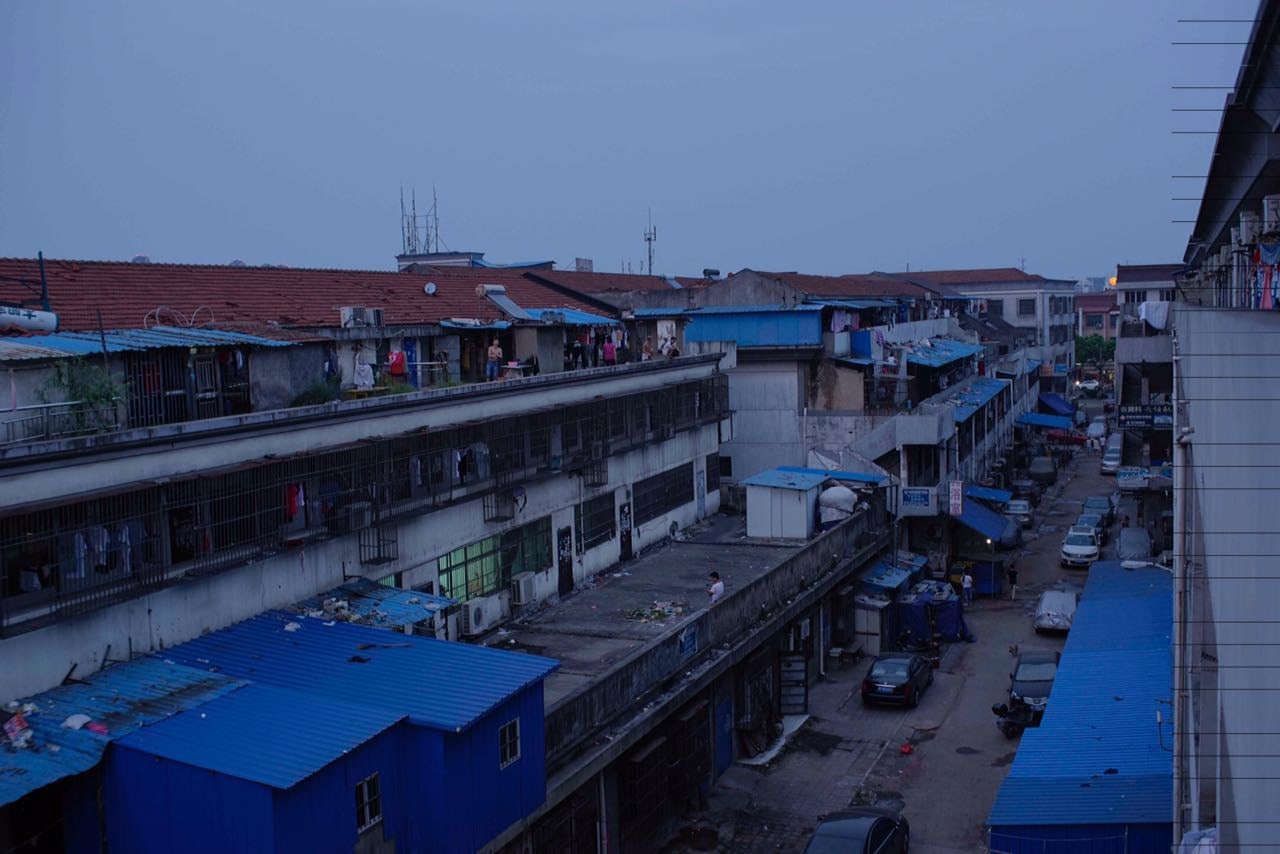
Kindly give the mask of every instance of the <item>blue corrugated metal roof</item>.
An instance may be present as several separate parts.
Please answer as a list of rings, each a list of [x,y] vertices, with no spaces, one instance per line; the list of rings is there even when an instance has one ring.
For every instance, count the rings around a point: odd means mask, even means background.
[[[29,748],[0,751],[0,807],[61,779],[96,767],[108,743],[137,729],[198,705],[243,686],[242,680],[149,657],[107,667],[78,683],[68,684],[28,699],[22,705],[31,709],[22,713],[33,729],[33,742]],[[105,736],[86,729],[73,730],[62,726],[63,721],[74,714],[83,714],[107,728]]]
[[[906,357],[908,362],[929,367],[938,367],[963,358],[970,357],[981,351],[981,346],[939,337],[930,339],[930,346],[917,345],[908,350]]]
[[[372,705],[408,715],[414,723],[455,732],[470,726],[491,709],[559,667],[558,660],[417,636],[389,636],[386,630],[320,620],[278,611],[267,613],[167,650],[166,657],[182,663],[301,692]],[[299,627],[289,631],[290,622]]]
[[[831,359],[838,363],[851,365],[859,368],[874,365],[876,361],[868,357],[858,356],[836,356]]]
[[[742,484],[748,486],[779,488],[793,490],[806,491],[820,486],[826,479],[825,475],[801,470],[787,470],[776,468],[757,473],[743,480]]]
[[[544,320],[544,315],[551,313],[553,317],[562,318],[563,325],[576,326],[595,326],[618,325],[619,321],[608,317],[570,308],[533,308],[526,311],[534,320]]]
[[[1039,413],[1024,413],[1016,419],[1017,423],[1031,426],[1058,429],[1071,429],[1073,425],[1070,419],[1065,417],[1046,415]]]
[[[647,307],[645,308],[636,308],[631,311],[632,315],[637,318],[652,317],[664,318],[681,316],[685,314],[685,308],[677,308]]]
[[[1059,394],[1048,392],[1039,394],[1039,403],[1061,416],[1072,416],[1075,411],[1075,407]]]
[[[405,715],[366,704],[344,702],[316,694],[307,695],[267,685],[253,684],[121,738],[119,745],[203,769],[281,789],[291,787],[403,720]]]
[[[794,304],[774,304],[707,306],[689,309],[686,313],[692,316],[705,315],[746,314],[787,312],[816,313],[821,312],[822,306],[798,303]]]
[[[1171,721],[1172,669],[1172,580],[1168,571],[1152,568],[1126,570],[1115,560],[1094,563],[1073,623],[1042,726],[1026,731],[1009,774],[998,795],[987,824],[994,826],[1160,824],[1172,821],[1172,755],[1166,748],[1173,738],[1168,725],[1157,725],[1157,711]]]
[[[284,347],[293,346],[292,342],[276,340],[248,334],[212,329],[157,326],[147,329],[108,330],[102,333],[92,332],[61,332],[13,339],[16,344],[26,347],[60,352],[63,357],[100,354],[105,346],[108,353],[139,351],[171,347]],[[1,348],[0,359],[7,358]],[[20,354],[8,358],[23,358]]]
[[[1037,373],[1042,363],[1042,360],[1028,359],[1026,362],[1026,370],[1028,374],[1032,374]]]
[[[964,487],[965,496],[991,501],[998,503],[1006,503],[1012,499],[1013,493],[1009,491],[967,483]]]
[[[704,309],[685,315],[691,321],[685,329],[685,341],[694,342],[734,340],[739,347],[820,347],[823,339],[821,306],[771,307],[727,307],[723,309]]]
[[[954,518],[977,533],[998,543],[1008,540],[1011,535],[1012,522],[989,508],[975,501],[965,500],[963,504],[963,510],[961,515]]]
[[[882,562],[877,562],[863,571],[859,579],[862,584],[887,590],[897,590],[904,586],[911,576],[911,570],[890,566]]]
[[[876,485],[883,483],[886,479],[881,475],[840,470],[828,470],[805,467],[791,466],[782,466],[777,468],[777,471],[793,473],[816,474],[831,479],[845,481],[866,483]]]
[[[334,599],[346,601],[350,622],[380,627],[401,628],[427,621],[436,613],[457,603],[453,599],[414,591],[388,587],[366,579],[358,579],[315,597],[297,603],[292,610],[318,617],[323,615],[325,600]]]
[[[825,299],[809,299],[805,302],[809,304],[841,308],[861,309],[874,308],[887,308],[896,307],[897,303],[893,300],[877,298],[849,299],[823,298]]]

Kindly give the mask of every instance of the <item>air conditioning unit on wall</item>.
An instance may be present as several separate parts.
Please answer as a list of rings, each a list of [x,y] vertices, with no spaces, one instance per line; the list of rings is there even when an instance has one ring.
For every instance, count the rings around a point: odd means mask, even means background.
[[[515,575],[512,579],[512,605],[525,605],[532,604],[536,601],[535,584],[535,576],[533,572],[526,571]]]
[[[345,328],[356,327],[379,327],[383,325],[383,314],[381,308],[359,307],[342,307],[340,311],[341,326]]]
[[[503,621],[501,593],[486,597],[480,597],[466,601],[461,606],[461,634],[466,637],[474,637],[490,630]]]

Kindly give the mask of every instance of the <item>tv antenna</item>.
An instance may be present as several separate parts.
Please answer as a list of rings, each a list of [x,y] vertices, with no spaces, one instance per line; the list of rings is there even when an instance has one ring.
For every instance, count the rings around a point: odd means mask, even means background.
[[[648,226],[644,233],[644,240],[647,245],[648,275],[653,276],[653,271],[654,244],[656,241],[656,227],[652,222],[651,209],[648,210]]]
[[[415,255],[440,252],[438,201],[435,187],[433,186],[431,207],[422,215],[418,214],[416,208],[416,190],[411,190],[411,196],[407,207],[401,187],[402,248],[404,255]]]

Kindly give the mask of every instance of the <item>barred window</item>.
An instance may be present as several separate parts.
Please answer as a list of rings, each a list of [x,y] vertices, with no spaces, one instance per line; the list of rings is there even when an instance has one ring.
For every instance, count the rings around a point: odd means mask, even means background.
[[[706,489],[708,494],[720,488],[720,456],[718,452],[707,455],[705,460],[706,480]]]
[[[498,535],[488,537],[452,551],[440,557],[438,567],[441,594],[462,601],[493,594],[508,587],[514,574],[526,571],[541,571],[551,566],[551,517],[544,518]]]
[[[575,506],[575,528],[577,536],[577,551],[581,553],[614,538],[616,534],[616,518],[614,494],[609,492]]]
[[[1036,312],[1035,302],[1035,298],[1025,298],[1017,300],[1018,310],[1018,316],[1023,317],[1030,316],[1034,316]]]
[[[503,725],[499,731],[500,768],[505,768],[518,760],[521,756],[519,719],[517,718]]]
[[[636,524],[642,524],[693,500],[693,463],[691,462],[637,482],[634,489],[633,496]]]
[[[380,782],[379,774],[375,773],[357,783],[355,791],[357,831],[364,831],[381,821],[382,817]]]

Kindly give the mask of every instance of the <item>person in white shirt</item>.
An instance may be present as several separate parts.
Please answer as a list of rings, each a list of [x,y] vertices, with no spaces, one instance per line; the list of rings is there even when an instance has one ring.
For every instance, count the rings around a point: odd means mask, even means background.
[[[963,575],[962,580],[964,599],[966,603],[972,603],[974,600],[974,580],[971,574],[966,570]]]
[[[710,604],[715,604],[724,595],[724,585],[721,580],[718,572],[714,571],[710,573],[711,584],[707,587],[710,599]]]

